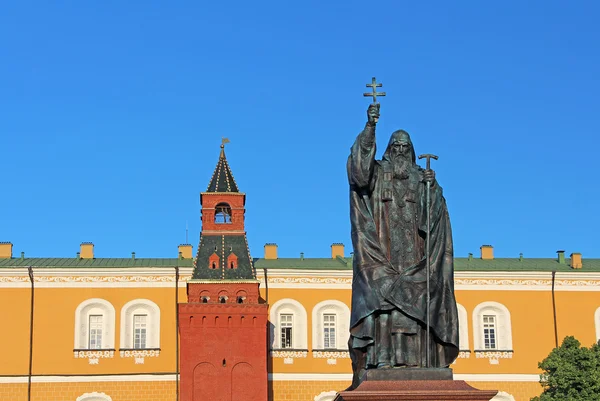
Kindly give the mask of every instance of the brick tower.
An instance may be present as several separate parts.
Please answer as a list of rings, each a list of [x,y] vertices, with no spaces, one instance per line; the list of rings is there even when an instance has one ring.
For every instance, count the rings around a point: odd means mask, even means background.
[[[192,280],[187,283],[188,303],[179,305],[180,349],[180,387],[181,401],[229,401],[234,400],[257,401],[267,401],[267,303],[259,303],[259,284],[249,251],[244,227],[245,195],[239,191],[225,156],[223,143],[218,162],[206,191],[200,194],[202,228]]]

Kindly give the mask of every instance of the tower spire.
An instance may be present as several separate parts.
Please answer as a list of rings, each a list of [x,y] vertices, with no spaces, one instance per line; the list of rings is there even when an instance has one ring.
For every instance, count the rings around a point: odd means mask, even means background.
[[[220,146],[220,156],[206,192],[202,192],[200,197],[202,217],[202,227],[193,276],[194,279],[211,280],[256,280],[256,274],[250,254],[244,226],[245,202],[245,194],[239,191],[226,158],[224,150],[225,144],[230,141],[224,137]]]
[[[225,154],[224,147],[225,149],[225,144],[231,142],[226,138],[222,138],[222,142],[220,146],[220,156],[210,181],[206,192],[239,192],[238,188],[228,163]]]

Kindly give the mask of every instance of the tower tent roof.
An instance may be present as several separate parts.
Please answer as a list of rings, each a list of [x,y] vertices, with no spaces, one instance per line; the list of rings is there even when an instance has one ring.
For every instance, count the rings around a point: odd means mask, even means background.
[[[206,192],[233,192],[238,193],[239,191],[229,165],[225,156],[224,145],[222,143],[219,159],[210,181]]]

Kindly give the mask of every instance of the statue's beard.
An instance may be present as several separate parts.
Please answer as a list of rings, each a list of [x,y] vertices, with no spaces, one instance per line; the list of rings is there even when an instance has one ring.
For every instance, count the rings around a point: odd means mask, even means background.
[[[391,160],[394,164],[399,163],[403,163],[412,162],[412,158],[409,152],[405,152],[395,151],[393,149],[390,153],[390,158]]]
[[[396,154],[392,154],[391,160],[393,167],[394,177],[398,179],[405,179],[409,178],[408,170],[412,164],[412,158],[408,155],[401,153]]]

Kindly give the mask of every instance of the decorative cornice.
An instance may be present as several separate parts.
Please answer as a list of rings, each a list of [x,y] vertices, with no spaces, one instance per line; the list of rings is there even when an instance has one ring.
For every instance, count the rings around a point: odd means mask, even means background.
[[[175,287],[174,267],[138,268],[92,268],[86,269],[34,267],[36,285],[41,288],[68,287],[87,287],[91,286],[106,287]],[[552,287],[551,272],[455,272],[455,289],[460,291],[469,290],[479,291],[483,290],[550,291]],[[352,284],[352,270],[272,269],[268,270],[268,285],[272,288],[325,289],[350,289]],[[600,272],[560,272],[556,274],[555,291],[600,291]],[[0,269],[0,287],[24,288],[30,286],[27,268]],[[191,280],[193,267],[181,267],[179,283],[185,283]],[[258,282],[265,285],[263,270],[257,269]],[[236,282],[247,282],[244,280],[236,280]]]
[[[283,358],[284,364],[293,364],[294,358],[307,358],[308,350],[271,350],[270,355],[274,358]]]
[[[349,359],[350,357],[348,351],[336,351],[330,350],[332,351],[322,350],[313,350],[312,353],[313,358],[327,358],[327,364],[332,365],[336,365],[338,359]]]
[[[204,195],[226,195],[241,196],[245,196],[245,193],[241,192],[202,192],[199,194]]]
[[[120,356],[123,358],[135,358],[135,364],[144,364],[144,358],[149,357],[158,357],[160,354],[160,349],[120,349]]]
[[[512,359],[513,354],[513,350],[501,350],[493,351],[485,350],[487,351],[479,350],[475,350],[475,355],[477,359],[483,359],[488,358],[490,364],[494,365],[499,364],[499,359]]]
[[[325,358],[346,359],[350,358],[349,353],[348,351],[340,350],[312,350],[312,354],[313,358]]]
[[[206,279],[191,279],[187,281],[188,283],[211,284],[233,284],[237,283],[252,284],[259,284],[261,281],[254,279],[212,279],[214,280]]]
[[[75,358],[87,358],[90,365],[94,365],[99,363],[99,358],[113,358],[115,350],[113,349],[106,350],[73,350]]]

